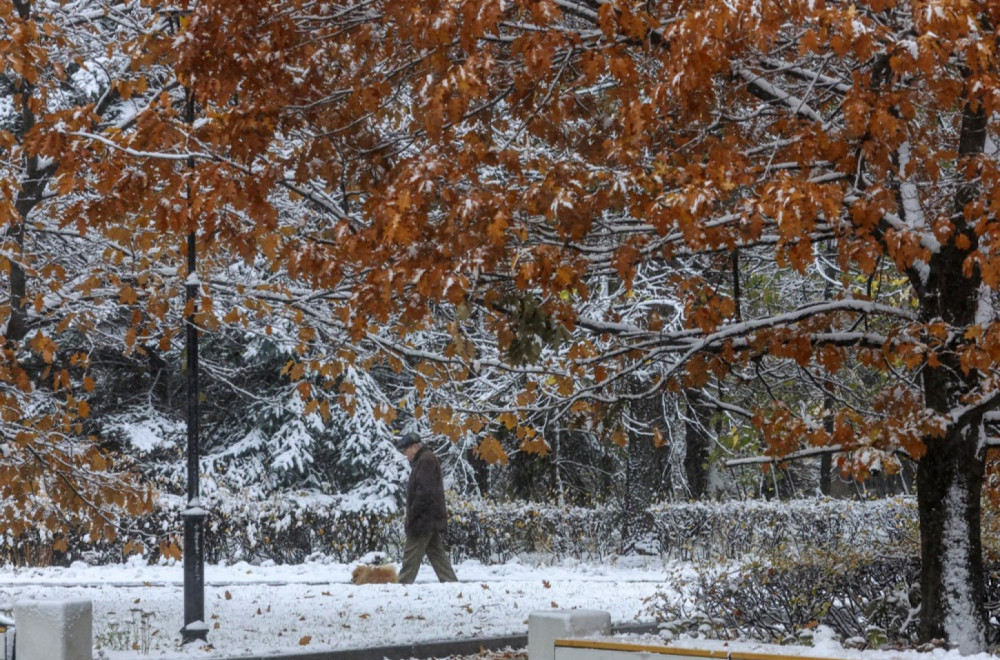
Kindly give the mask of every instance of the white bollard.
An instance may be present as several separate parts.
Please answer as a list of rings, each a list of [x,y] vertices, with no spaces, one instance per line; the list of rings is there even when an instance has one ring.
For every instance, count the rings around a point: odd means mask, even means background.
[[[529,613],[528,648],[528,660],[555,660],[555,640],[560,639],[598,635],[609,635],[611,626],[610,613],[598,610],[542,610]],[[18,660],[23,660],[19,655]]]
[[[14,615],[16,635],[15,654],[18,660],[92,660],[92,603],[88,600],[42,601],[37,600],[14,602]]]

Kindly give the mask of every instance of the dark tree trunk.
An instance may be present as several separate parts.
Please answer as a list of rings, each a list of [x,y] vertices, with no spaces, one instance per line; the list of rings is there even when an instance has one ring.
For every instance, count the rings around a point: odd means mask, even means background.
[[[626,479],[623,512],[621,553],[626,554],[640,553],[646,554],[653,551],[649,546],[653,530],[652,517],[648,510],[655,498],[656,486],[654,482],[657,462],[653,453],[653,442],[647,438],[630,438],[627,448]]]
[[[830,496],[832,488],[832,455],[828,453],[820,456],[820,470],[819,487],[820,493],[824,496]]]
[[[29,214],[41,201],[46,185],[57,167],[55,163],[40,164],[37,155],[29,154],[24,157],[23,175],[15,203],[18,221],[7,228],[6,237],[13,245],[11,250],[17,257],[8,259],[10,288],[9,295],[10,313],[4,335],[8,342],[20,341],[28,334],[27,270],[24,263],[24,253],[25,233]],[[32,106],[34,89],[26,80],[20,79],[16,97],[20,115],[16,133],[21,137],[27,135],[35,125],[36,119]],[[23,20],[30,18],[31,2],[21,2],[14,4]]]
[[[965,427],[929,443],[927,455],[920,461],[917,477],[918,504],[921,538],[921,601],[919,633],[920,640],[946,639],[965,655],[986,650],[987,617],[984,600],[984,579],[981,555],[980,500],[983,475],[982,451],[978,449],[981,426],[975,425]]]
[[[16,342],[21,340],[26,336],[28,323],[26,286],[27,280],[22,262],[14,259],[9,259],[9,280],[10,284],[9,299],[10,310],[7,327],[4,332],[5,337],[8,342]],[[23,259],[24,233],[25,224],[22,215],[20,220],[8,228],[7,237],[13,244],[13,251],[19,259]],[[16,204],[20,210],[21,204]]]
[[[688,416],[685,422],[685,444],[684,471],[690,498],[696,500],[703,498],[708,492],[709,459],[711,439],[708,430],[711,412],[703,401],[699,391],[689,389],[685,392]]]
[[[466,453],[466,459],[472,468],[477,490],[480,496],[487,496],[490,491],[490,465],[486,461],[482,459],[474,449],[469,449]]]
[[[651,437],[630,435],[628,440],[625,471],[626,475],[623,503],[622,540],[622,554],[658,552],[652,544],[654,534],[652,516],[649,509],[660,491],[660,455],[665,449],[656,447]],[[661,397],[654,396],[632,402],[630,413],[640,427],[662,426],[664,418]]]
[[[14,206],[20,219],[8,228],[7,237],[15,245],[14,250],[19,259],[9,259],[10,275],[10,314],[7,327],[4,334],[8,341],[21,341],[27,334],[29,329],[27,279],[24,261],[25,256],[24,249],[26,223],[30,213],[41,201],[42,195],[53,168],[39,168],[36,156],[27,159],[24,178]]]
[[[922,376],[926,406],[950,422],[944,436],[925,438],[927,450],[917,466],[917,493],[921,540],[921,601],[919,635],[922,640],[945,639],[965,655],[985,651],[987,623],[982,560],[980,520],[984,459],[982,411],[971,411],[955,418],[954,412],[966,406],[961,397],[975,391],[980,383],[976,370],[963,370],[957,355],[949,350],[940,353],[941,366],[926,366]],[[953,218],[956,236],[965,235],[971,247],[961,250],[950,240],[931,257],[927,279],[913,281],[920,296],[920,314],[925,321],[943,320],[960,342],[965,328],[977,322],[981,277],[976,268],[970,274],[963,270],[969,251],[977,248],[977,236],[963,214],[965,207],[978,193],[977,186],[973,182],[959,184]],[[963,114],[959,146],[961,157],[983,153],[988,120],[981,105],[975,110],[967,105]]]
[[[9,295],[10,313],[7,326],[4,333],[7,341],[19,341],[26,336],[28,323],[27,312],[27,285],[26,270],[23,262],[26,221],[30,212],[39,203],[45,180],[40,180],[36,157],[25,157],[23,178],[15,203],[15,209],[18,215],[18,221],[7,229],[7,239],[13,243],[12,251],[17,257],[9,259],[9,272],[10,290]],[[22,80],[18,97],[21,105],[19,133],[24,136],[34,125],[34,114],[30,107],[31,87],[27,82]]]

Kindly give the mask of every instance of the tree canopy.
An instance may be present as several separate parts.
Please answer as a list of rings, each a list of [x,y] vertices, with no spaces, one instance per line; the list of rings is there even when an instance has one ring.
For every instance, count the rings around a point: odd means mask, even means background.
[[[195,231],[201,256],[199,323],[208,334],[264,338],[286,355],[283,389],[299,394],[306,414],[346,420],[369,414],[380,433],[406,420],[502,463],[514,452],[545,454],[574,433],[627,445],[664,444],[677,430],[667,410],[681,410],[704,427],[705,414],[721,414],[731,446],[757,442],[776,461],[805,450],[836,452],[842,469],[862,475],[916,461],[922,540],[921,636],[946,638],[968,653],[987,644],[978,513],[998,396],[997,229],[997,3],[966,0],[789,1],[455,0],[414,3],[184,0],[165,6],[157,2],[0,0],[6,70],[0,81],[0,132],[7,230],[6,380],[12,401],[50,377],[59,347],[93,344],[149,359],[171,349],[180,325],[184,236]],[[85,419],[88,403],[65,388],[75,376],[71,370],[53,386],[53,404]],[[43,419],[15,401],[13,418]]]

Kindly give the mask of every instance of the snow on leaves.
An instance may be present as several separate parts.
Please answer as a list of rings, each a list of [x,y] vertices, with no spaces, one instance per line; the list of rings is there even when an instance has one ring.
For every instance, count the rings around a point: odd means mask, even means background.
[[[294,353],[289,384],[311,414],[372,413],[379,434],[407,419],[497,462],[517,451],[545,453],[564,428],[624,444],[654,437],[661,423],[632,414],[633,402],[676,400],[689,388],[705,391],[731,428],[753,426],[776,460],[806,445],[839,446],[854,473],[895,468],[899,455],[959,471],[939,449],[942,436],[971,443],[971,430],[995,404],[998,173],[994,117],[1000,88],[991,26],[1000,20],[998,7],[970,2],[728,2],[452,1],[357,4],[206,0],[128,17],[135,32],[89,35],[57,12],[51,22],[18,15],[15,4],[0,2],[1,48],[19,82],[0,88],[16,112],[4,112],[0,144],[20,166],[3,188],[10,281],[7,333],[54,371],[58,358],[59,336],[49,334],[49,317],[94,337],[104,310],[119,318],[114,345],[130,357],[169,349],[179,315],[180,235],[198,232],[203,330],[260,332]],[[72,103],[56,92],[75,66],[97,71],[98,100],[84,88]],[[54,241],[73,241],[80,253],[50,259],[25,236],[29,229]],[[89,413],[77,397],[60,402],[82,419]],[[984,450],[973,448],[964,470],[982,464]],[[80,63],[65,59],[79,42]]]
[[[5,183],[0,188],[0,219],[5,227],[2,257],[7,302],[0,311],[4,344],[0,385],[5,425],[1,440],[4,462],[0,489],[6,542],[16,548],[47,548],[58,553],[67,551],[67,535],[88,536],[93,542],[116,538],[118,516],[135,514],[150,507],[152,494],[136,483],[126,457],[107,452],[93,435],[91,394],[96,387],[92,347],[65,341],[68,335],[87,336],[101,323],[117,316],[115,298],[126,306],[137,303],[132,288],[120,282],[117,297],[108,287],[103,257],[115,252],[111,242],[83,235],[90,221],[79,214],[79,198],[70,196],[80,190],[84,164],[71,150],[67,132],[89,128],[101,120],[101,113],[113,114],[109,85],[115,77],[138,80],[122,57],[122,46],[142,11],[112,3],[90,2],[71,8],[62,3],[0,2],[0,53],[6,65],[0,84],[0,169]]]

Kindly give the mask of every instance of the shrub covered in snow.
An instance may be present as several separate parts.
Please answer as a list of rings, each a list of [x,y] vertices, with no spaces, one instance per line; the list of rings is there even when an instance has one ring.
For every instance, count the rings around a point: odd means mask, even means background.
[[[915,554],[916,512],[911,500],[893,499],[862,502],[838,500],[802,500],[779,502],[680,503],[651,507],[652,538],[642,551],[672,559],[717,562],[743,558],[766,559],[778,557],[809,560],[819,551],[834,552],[854,548],[875,548],[898,557]],[[203,498],[209,511],[206,545],[209,562],[266,561],[289,564],[317,555],[348,563],[371,551],[384,552],[398,561],[404,536],[399,510],[387,503],[375,507],[371,501],[301,492],[263,501],[234,498]],[[449,536],[455,560],[474,559],[489,564],[529,555],[602,562],[621,553],[622,512],[614,507],[585,508],[461,498],[451,493]],[[125,548],[121,542],[92,545],[83,533],[71,539],[68,553],[51,553],[51,542],[28,533],[16,539],[8,536],[0,541],[0,562],[16,564],[66,562],[82,558],[91,563],[117,563],[136,548]],[[138,532],[146,540],[144,553],[151,562],[177,553],[181,529],[181,498],[164,498],[154,513],[141,519],[122,521],[122,528]]]
[[[892,644],[910,644],[914,639],[919,596],[918,581],[919,562],[915,556],[895,556],[842,549],[836,552],[817,550],[811,557],[801,556],[794,560],[776,555],[768,561],[752,561],[734,569],[707,568],[702,570],[689,600],[679,602],[670,594],[662,594],[650,604],[650,612],[663,622],[669,635],[676,637],[702,637],[728,639],[749,639],[776,643],[809,642],[818,626],[825,626],[841,639],[854,645],[875,648]]]
[[[697,580],[683,600],[674,593],[661,593],[649,603],[648,612],[664,623],[666,635],[673,638],[747,639],[777,643],[807,643],[816,635],[832,635],[848,646],[858,648],[908,648],[916,642],[916,625],[921,596],[919,584],[919,541],[914,510],[908,501],[891,500],[861,503],[828,502],[808,505],[742,506],[744,519],[727,518],[737,542],[728,549],[750,552],[726,554],[736,561],[700,561]],[[990,640],[1000,640],[1000,563],[997,559],[997,535],[988,533],[1000,524],[996,510],[989,510],[984,521],[984,540],[986,547],[986,601],[991,620]],[[710,517],[714,526],[723,522]],[[816,515],[825,510],[828,516]]]
[[[486,563],[503,562],[514,557],[530,554],[597,561],[604,560],[617,553],[620,543],[620,513],[606,506],[598,508],[543,506],[531,503],[476,501],[464,501],[452,505],[449,526],[449,537],[453,553],[458,559],[473,558]]]
[[[786,501],[753,501],[705,502],[657,505],[651,508],[660,551],[678,559],[725,560],[751,556],[798,556],[812,552],[815,548],[832,549],[846,543],[851,547],[888,547],[906,544],[917,538],[916,502],[906,497],[864,501],[829,499],[806,499]]]

